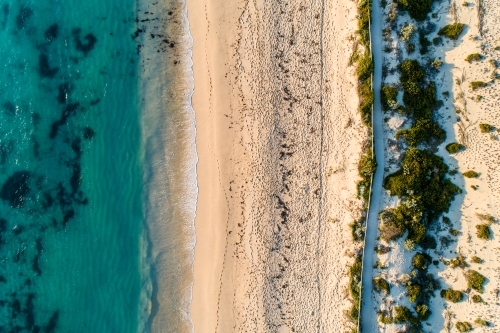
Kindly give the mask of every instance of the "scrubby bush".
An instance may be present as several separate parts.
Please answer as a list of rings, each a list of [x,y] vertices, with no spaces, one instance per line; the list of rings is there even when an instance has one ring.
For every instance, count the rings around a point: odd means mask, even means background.
[[[476,294],[472,296],[472,299],[473,303],[482,303],[483,301],[482,297],[479,295]]]
[[[361,82],[359,86],[360,107],[360,111],[361,115],[363,121],[366,126],[371,127],[371,123],[372,107],[374,99],[374,95],[371,84],[371,79],[367,79]]]
[[[466,147],[458,143],[454,142],[449,144],[445,147],[447,151],[451,154],[453,154],[457,153]]]
[[[472,170],[470,170],[465,172],[464,171],[463,175],[468,178],[478,178],[479,176],[480,175],[476,172]]]
[[[475,323],[480,326],[490,326],[490,323],[489,322],[485,320],[480,318],[476,318],[474,322]]]
[[[440,295],[440,296],[448,301],[455,303],[462,301],[464,297],[462,292],[457,290],[449,289],[448,289],[441,290]]]
[[[415,303],[420,296],[422,292],[422,286],[418,284],[410,284],[406,286],[407,290],[407,294],[409,298],[410,302]]]
[[[394,108],[393,107],[395,104],[397,107],[397,97],[398,91],[396,87],[388,85],[384,85],[381,89],[381,103],[385,110],[389,110]]]
[[[362,154],[360,159],[358,163],[358,172],[362,179],[358,184],[358,188],[361,192],[360,195],[364,200],[367,205],[369,197],[371,188],[370,189],[370,184],[371,178],[376,169],[377,165],[376,161],[372,153],[371,149],[367,149],[366,153]]]
[[[377,277],[373,279],[373,283],[374,287],[377,292],[384,292],[386,295],[390,293],[390,286],[388,282],[388,281],[381,277]]]
[[[496,220],[495,219],[492,215],[486,214],[476,213],[476,215],[480,220],[488,223],[489,224],[495,223]]]
[[[473,256],[471,259],[471,261],[474,263],[481,264],[485,261],[484,260],[476,256]]]
[[[360,219],[356,221],[353,221],[349,226],[351,230],[351,234],[354,241],[359,242],[363,241],[364,239],[365,231]]]
[[[480,225],[476,225],[476,234],[478,238],[485,240],[489,240],[491,236],[491,231],[488,225],[486,224],[478,224]]]
[[[373,63],[371,55],[369,51],[367,51],[359,58],[358,63],[356,70],[357,75],[359,80],[365,80],[371,77],[371,75],[373,72]]]
[[[482,88],[487,86],[487,83],[482,81],[473,81],[470,83],[472,90],[476,90],[480,88]]]
[[[455,258],[450,260],[450,266],[453,268],[461,268],[463,269],[467,267],[468,265],[465,259],[467,259],[461,253],[459,256]]]
[[[429,309],[428,305],[422,303],[418,303],[415,309],[417,314],[418,319],[423,320],[427,320],[431,313]]]
[[[416,26],[410,23],[404,26],[403,26],[400,32],[401,39],[403,42],[407,42],[411,40],[417,30]]]
[[[409,323],[414,327],[420,327],[421,325],[420,320],[414,316],[410,309],[404,306],[396,306],[394,309],[395,314],[394,315],[393,322],[396,323]]]
[[[493,126],[489,124],[484,123],[480,123],[479,126],[479,130],[480,128],[481,133],[488,133],[494,130],[494,126]]]
[[[353,299],[353,305],[349,311],[349,315],[353,321],[357,321],[359,317],[359,302],[361,294],[361,289],[362,259],[360,255],[358,255],[355,260],[353,264],[349,269],[349,290],[351,295]]]
[[[475,270],[469,270],[464,273],[464,275],[468,284],[468,288],[471,288],[475,290],[480,293],[484,292],[483,291],[483,285],[486,280],[486,278]]]
[[[426,257],[422,254],[421,253],[417,253],[412,259],[412,265],[416,268],[422,270],[423,270],[427,269],[428,265],[428,261]]]
[[[472,63],[474,61],[480,61],[484,58],[483,57],[482,55],[478,53],[473,53],[475,54],[469,54],[465,59],[467,62]]]
[[[438,31],[438,35],[440,36],[444,36],[450,39],[457,40],[464,29],[465,25],[466,24],[458,23],[454,23],[445,26]]]
[[[426,16],[430,11],[434,0],[398,0],[398,4],[400,5],[402,9],[408,11],[409,15],[416,20],[421,21],[425,20]]]
[[[432,140],[436,141],[438,143],[443,142],[446,138],[446,133],[439,125],[439,124],[431,119],[427,119],[421,120],[420,119],[416,121],[415,125],[408,129],[400,130],[396,133],[396,138],[403,138],[410,146],[415,147],[422,143]]]
[[[460,332],[468,332],[472,330],[472,325],[470,323],[466,322],[457,322],[455,325],[456,329]]]

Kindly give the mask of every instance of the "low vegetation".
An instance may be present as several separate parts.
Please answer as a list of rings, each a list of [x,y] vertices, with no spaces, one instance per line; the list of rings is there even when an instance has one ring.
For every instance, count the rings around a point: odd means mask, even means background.
[[[471,259],[471,261],[474,263],[481,264],[485,261],[479,257],[475,256],[474,255]]]
[[[480,318],[476,318],[474,321],[474,323],[480,326],[484,326],[486,327],[490,326],[490,323],[489,322],[485,320]]]
[[[353,264],[349,269],[349,288],[350,294],[353,299],[353,304],[349,312],[350,317],[353,321],[357,321],[359,317],[359,303],[361,295],[362,263],[362,259],[361,255],[358,255],[355,260]]]
[[[486,87],[487,85],[487,83],[482,81],[474,81],[470,82],[470,83],[472,90],[476,90],[480,88]]]
[[[381,89],[381,102],[384,109],[387,110],[396,109],[398,105],[397,104],[397,98],[398,90],[396,87],[388,85],[384,85]]]
[[[475,54],[469,54],[465,59],[467,62],[472,63],[474,61],[480,61],[484,58],[483,57],[482,55],[478,53],[473,53]]]
[[[466,280],[469,288],[473,289],[480,293],[483,293],[483,284],[485,283],[486,279],[483,275],[474,270],[469,270],[464,273],[464,275]]]
[[[453,23],[445,26],[438,31],[438,35],[446,37],[453,40],[457,40],[463,31],[465,27],[465,24],[461,23]]]
[[[377,292],[382,292],[386,295],[390,293],[390,286],[387,280],[386,280],[380,276],[373,279],[373,283],[374,287]]]
[[[427,269],[429,262],[425,255],[421,253],[417,253],[412,259],[412,266],[420,270],[424,270]]]
[[[433,0],[398,0],[397,2],[402,10],[406,10],[411,17],[418,21],[423,21],[426,17],[432,8]]]
[[[463,175],[468,178],[478,178],[479,176],[480,175],[476,172],[472,170],[470,170],[465,172],[464,171]]]
[[[480,128],[481,133],[488,133],[494,130],[495,129],[492,125],[484,123],[480,123],[479,126],[479,130]]]
[[[483,303],[483,300],[481,296],[476,294],[471,297],[473,298],[471,298],[473,303]]]
[[[464,146],[458,143],[454,142],[449,144],[445,147],[447,151],[451,154],[455,154],[459,152],[465,148]]]
[[[468,322],[457,322],[455,325],[456,329],[460,332],[468,332],[472,330],[473,329],[471,324]]]
[[[447,289],[443,289],[445,290],[441,290],[440,295],[441,297],[450,302],[456,303],[462,301],[464,297],[462,292],[457,290]]]
[[[465,256],[464,256],[461,254],[455,258],[450,260],[450,266],[453,268],[460,268],[464,269],[464,268],[468,267]]]
[[[478,238],[485,240],[489,240],[491,237],[491,231],[488,224],[479,224],[477,225],[476,226],[476,234]]]

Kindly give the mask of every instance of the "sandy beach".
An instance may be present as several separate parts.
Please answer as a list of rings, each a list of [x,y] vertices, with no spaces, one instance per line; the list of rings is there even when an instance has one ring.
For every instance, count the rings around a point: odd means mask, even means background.
[[[349,306],[347,266],[353,261],[354,248],[348,224],[360,217],[362,205],[356,197],[357,165],[362,146],[368,136],[358,113],[357,80],[348,62],[352,49],[351,38],[357,28],[355,3],[342,1],[304,3],[212,1],[188,1],[188,14],[194,43],[193,56],[195,85],[193,104],[196,113],[199,193],[195,224],[196,236],[193,297],[190,311],[196,332],[344,332],[353,326],[344,315]]]

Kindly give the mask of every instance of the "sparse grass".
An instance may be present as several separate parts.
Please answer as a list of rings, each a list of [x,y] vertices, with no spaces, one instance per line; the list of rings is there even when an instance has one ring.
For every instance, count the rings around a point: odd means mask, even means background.
[[[484,58],[483,57],[482,55],[478,53],[473,53],[475,54],[469,54],[465,59],[467,62],[472,63],[474,61],[480,61]]]
[[[454,24],[449,24],[445,26],[438,31],[438,35],[440,36],[444,36],[448,38],[453,40],[457,40],[463,31],[465,26],[465,24],[459,23],[452,23]]]
[[[472,325],[468,322],[457,322],[455,325],[456,329],[460,332],[468,332],[472,330]]]
[[[484,123],[480,123],[479,126],[479,130],[480,128],[481,133],[488,133],[494,130],[494,126],[493,126],[489,124]]]
[[[452,143],[451,143],[446,146],[446,150],[451,154],[455,154],[459,152],[460,151],[465,148],[464,146],[458,143],[454,142]]]
[[[456,303],[462,301],[464,297],[462,292],[457,290],[449,289],[443,289],[445,290],[441,290],[440,295],[444,299],[453,303]]]
[[[355,322],[359,319],[359,303],[361,295],[361,285],[362,263],[362,256],[358,255],[355,260],[353,264],[349,269],[349,290],[350,294],[353,299],[353,303],[349,311],[349,315],[351,319]]]
[[[463,175],[468,178],[478,178],[479,176],[480,175],[476,172],[472,170],[470,170],[465,172],[464,171]]]
[[[489,240],[491,236],[491,231],[488,225],[486,224],[480,224],[476,225],[476,234],[478,238],[485,240]]]
[[[476,215],[480,220],[488,223],[489,224],[495,223],[496,221],[496,220],[492,215],[486,214],[476,213]]]
[[[476,90],[480,88],[486,87],[488,84],[486,82],[480,81],[472,81],[471,83],[470,81],[470,85],[472,89],[472,90]]]
[[[474,289],[475,290],[480,293],[483,293],[483,285],[486,280],[486,278],[475,270],[469,270],[465,272],[464,273],[465,279],[467,280],[468,288]]]

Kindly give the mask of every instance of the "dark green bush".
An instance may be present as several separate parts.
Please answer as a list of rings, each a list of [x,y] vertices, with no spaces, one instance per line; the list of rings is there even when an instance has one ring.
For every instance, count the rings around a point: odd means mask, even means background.
[[[417,314],[418,319],[423,320],[427,320],[431,313],[427,304],[422,303],[418,303],[415,309]]]
[[[390,286],[388,282],[384,278],[380,277],[377,277],[373,279],[373,283],[374,287],[377,292],[384,292],[386,295],[390,293]]]
[[[482,297],[479,295],[476,294],[472,296],[472,299],[473,303],[482,303],[483,301]]]
[[[425,20],[426,16],[430,11],[434,0],[398,0],[398,4],[400,5],[402,9],[408,11],[409,15],[416,20],[421,21]]]
[[[482,55],[478,53],[473,53],[475,54],[470,54],[464,59],[470,63],[472,63],[474,61],[480,61],[484,58],[483,57]]]
[[[485,320],[480,318],[476,318],[474,322],[475,323],[480,326],[486,326],[486,327],[490,326],[490,323],[489,322]]]
[[[490,125],[491,124],[480,123],[479,126],[481,133],[488,133],[494,130],[494,126]]]
[[[464,269],[464,268],[468,267],[465,256],[464,257],[461,253],[459,256],[455,258],[450,260],[450,266],[453,268],[460,268]]]
[[[478,224],[480,225],[476,225],[476,233],[477,237],[481,239],[488,240],[491,238],[491,231],[488,225],[486,224]]]
[[[387,85],[383,85],[381,89],[381,102],[384,109],[387,110],[391,109],[391,106],[389,105],[389,101],[393,101],[395,102],[397,101],[397,97],[398,91],[396,87]]]
[[[450,39],[457,40],[462,32],[465,26],[465,24],[459,23],[455,23],[447,25],[439,30],[438,33],[439,36],[444,36]]]
[[[422,81],[425,77],[425,73],[417,60],[404,60],[399,67],[401,74],[400,79],[403,85],[412,82],[418,82]]]
[[[420,270],[424,270],[427,269],[428,265],[428,261],[424,255],[420,253],[417,253],[412,259],[412,265],[416,268]]]
[[[457,322],[455,326],[459,332],[468,332],[472,330],[472,325],[470,323],[466,322]]]
[[[409,323],[414,327],[420,327],[421,325],[420,320],[414,316],[410,309],[404,306],[396,306],[394,309],[395,314],[393,320],[396,323]]]
[[[452,143],[451,143],[446,146],[446,150],[451,154],[453,154],[457,153],[466,147],[458,143],[454,142]]]
[[[478,178],[479,176],[480,175],[476,172],[472,170],[470,170],[465,172],[464,171],[463,175],[468,178]]]
[[[462,301],[464,296],[463,297],[463,293],[457,290],[447,289],[441,290],[440,295],[440,296],[448,301],[455,303]]]
[[[487,83],[482,81],[473,81],[470,83],[472,90],[476,90],[480,88],[482,88],[487,86]]]
[[[409,299],[412,303],[416,302],[421,295],[422,291],[422,286],[418,284],[410,284],[406,286]]]
[[[468,284],[468,288],[471,288],[475,290],[480,293],[484,292],[483,291],[483,285],[486,280],[486,278],[475,270],[469,270],[464,273],[464,275]]]
[[[433,140],[439,143],[443,142],[446,138],[446,132],[436,122],[431,119],[426,119],[424,120],[417,120],[414,126],[408,129],[400,130],[396,133],[396,138],[403,138],[410,146],[415,147],[422,143],[427,142]]]
[[[356,70],[357,75],[359,80],[366,80],[371,77],[371,76],[373,72],[373,63],[370,52],[368,51],[367,51],[359,58],[358,63]]]
[[[429,48],[432,44],[426,37],[424,32],[421,29],[419,32],[419,33],[420,54],[423,55],[428,53],[429,49]]]

